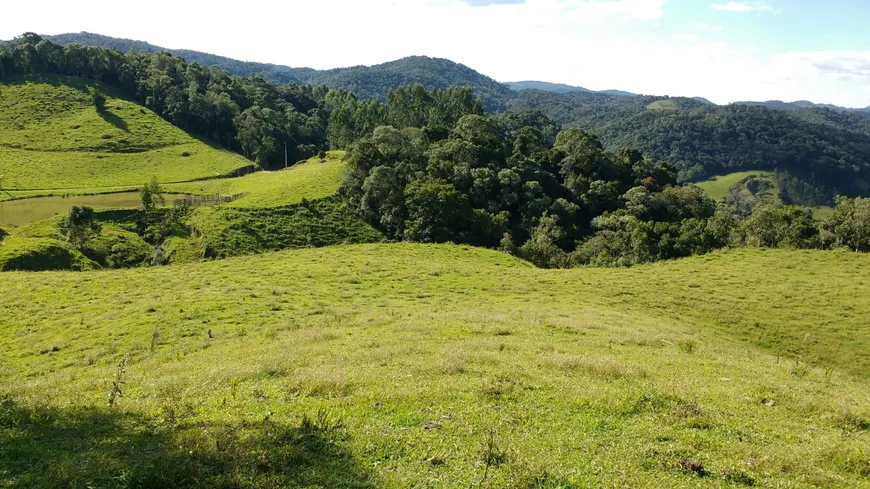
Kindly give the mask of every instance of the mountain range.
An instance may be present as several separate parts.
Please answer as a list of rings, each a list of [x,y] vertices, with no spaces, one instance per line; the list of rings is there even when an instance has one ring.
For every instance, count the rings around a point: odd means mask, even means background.
[[[538,90],[558,93],[581,92],[588,92],[601,93],[610,95],[627,96],[638,96],[638,94],[619,90],[609,90],[595,91],[577,86],[539,81],[521,81],[519,82],[504,82],[509,88],[516,91],[525,90]]]
[[[607,95],[635,97],[640,94],[615,89],[595,91],[578,86],[540,81],[499,82],[464,65],[449,60],[422,56],[414,56],[373,66],[359,66],[321,70],[303,67],[296,68],[277,64],[243,61],[217,55],[185,49],[169,49],[142,41],[112,37],[86,32],[42,36],[61,45],[77,44],[113,49],[123,52],[132,51],[151,53],[164,51],[204,66],[216,66],[232,74],[240,76],[261,75],[267,80],[277,83],[293,83],[318,85],[349,90],[363,98],[383,98],[388,88],[419,83],[430,88],[446,89],[452,86],[471,86],[489,112],[506,109],[506,100],[512,98],[511,91],[536,90],[562,94],[577,92],[601,93]],[[769,101],[743,101],[733,103],[740,105],[755,105],[777,110],[791,110],[811,108],[827,108],[833,110],[856,113],[870,117],[870,106],[863,108],[849,108],[806,101],[787,102],[773,100]],[[702,97],[693,97],[702,103],[716,105]]]

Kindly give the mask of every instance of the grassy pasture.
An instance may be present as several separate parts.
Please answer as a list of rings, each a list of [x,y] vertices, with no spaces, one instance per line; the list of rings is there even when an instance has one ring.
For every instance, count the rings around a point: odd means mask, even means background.
[[[42,79],[18,80],[0,85],[0,175],[4,175],[3,187],[10,190],[32,190],[109,187],[114,186],[138,186],[156,176],[164,182],[177,182],[228,174],[239,168],[249,166],[250,162],[235,154],[214,148],[173,126],[148,109],[117,97],[112,90],[96,82],[64,77],[47,77]],[[106,109],[102,112],[95,110],[89,89],[96,89],[107,95]]]
[[[676,102],[672,100],[658,100],[647,105],[647,110],[658,111],[676,110],[680,110],[680,106]]]
[[[180,129],[166,122],[152,111],[132,102],[115,97],[115,92],[111,88],[94,81],[68,77],[46,77],[42,79],[12,81],[0,85],[0,146],[38,151],[65,152],[97,151],[104,152],[136,152],[188,143],[193,139]],[[96,110],[89,92],[91,88],[107,95],[106,110],[101,113]]]
[[[866,389],[870,363],[868,256],[836,252],[740,250],[628,269],[539,270],[502,253],[465,247],[393,244],[320,248],[145,270],[4,275],[4,300],[0,306],[0,411],[0,484],[9,487],[455,487],[863,487],[870,484],[870,404]],[[120,360],[128,355],[122,395],[110,409],[106,400]]]
[[[0,271],[21,270],[35,271],[52,270],[74,270],[78,271],[98,268],[97,264],[87,258],[67,243],[57,239],[40,237],[36,238],[12,236],[0,241]]]
[[[40,197],[0,203],[0,226],[7,227],[21,226],[29,223],[46,219],[56,215],[64,215],[74,206],[89,206],[96,209],[107,208],[138,208],[141,204],[140,192],[122,192],[108,194]],[[169,206],[176,200],[183,199],[185,195],[168,194],[164,196]]]
[[[311,200],[333,195],[340,185],[344,167],[341,161],[345,155],[343,151],[331,151],[324,162],[315,157],[284,170],[267,172],[259,172],[239,177],[226,178],[178,183],[168,183],[171,179],[156,175],[147,176],[144,172],[140,178],[148,177],[141,183],[100,187],[86,184],[82,187],[27,190],[10,190],[6,193],[0,193],[0,201],[49,196],[65,196],[92,195],[137,190],[153,176],[157,176],[165,192],[180,194],[211,195],[217,194],[230,195],[243,193],[250,194],[243,198],[230,204],[229,207],[273,207],[298,203],[304,198]]]
[[[17,190],[47,190],[79,188],[85,193],[99,191],[102,186],[111,190],[120,187],[140,187],[155,177],[164,182],[179,182],[230,174],[239,168],[252,164],[240,156],[227,151],[214,149],[199,141],[186,144],[133,153],[61,152],[46,152],[0,148],[0,174],[4,175],[2,186],[14,196]]]

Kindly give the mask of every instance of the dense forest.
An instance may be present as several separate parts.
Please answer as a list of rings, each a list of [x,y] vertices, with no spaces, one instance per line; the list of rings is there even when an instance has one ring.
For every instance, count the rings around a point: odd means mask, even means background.
[[[580,265],[623,266],[704,253],[727,246],[793,247],[804,248],[842,247],[870,251],[870,199],[840,199],[831,219],[820,225],[805,208],[730,201],[717,205],[696,186],[680,186],[675,169],[666,163],[655,163],[634,150],[623,148],[608,152],[594,135],[576,128],[559,129],[559,125],[537,112],[520,112],[494,116],[471,114],[460,117],[448,131],[440,120],[417,118],[422,127],[410,125],[381,126],[349,147],[349,170],[341,194],[367,221],[393,239],[423,242],[458,242],[503,249],[543,267],[566,267]]]

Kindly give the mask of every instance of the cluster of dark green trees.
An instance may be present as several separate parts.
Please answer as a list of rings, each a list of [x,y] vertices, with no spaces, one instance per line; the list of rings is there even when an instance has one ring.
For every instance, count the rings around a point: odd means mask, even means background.
[[[704,253],[727,246],[788,247],[808,248],[845,247],[859,251],[870,250],[870,199],[841,199],[832,217],[824,223],[815,222],[809,210],[794,206],[773,206],[760,202],[747,208],[711,201],[698,187],[679,185],[676,170],[668,164],[656,163],[629,148],[606,152],[597,137],[576,128],[563,129],[537,112],[516,112],[488,118],[471,110],[446,129],[444,125],[431,122],[421,126],[381,126],[349,147],[349,170],[341,191],[353,209],[392,239],[425,242],[454,242],[500,248],[547,268],[581,265],[623,266]]]
[[[349,171],[341,191],[351,206],[392,239],[426,242],[459,242],[505,249],[543,266],[555,267],[581,263],[635,263],[702,252],[724,245],[724,238],[706,227],[716,208],[697,188],[677,186],[676,173],[666,164],[655,164],[628,148],[607,153],[595,136],[578,129],[560,130],[552,121],[535,112],[510,113],[490,118],[471,110],[451,125],[432,123],[421,126],[381,126],[351,146],[348,157]],[[633,258],[635,222],[650,226],[648,240],[656,233],[655,249]],[[629,250],[618,248],[614,237],[628,232]]]

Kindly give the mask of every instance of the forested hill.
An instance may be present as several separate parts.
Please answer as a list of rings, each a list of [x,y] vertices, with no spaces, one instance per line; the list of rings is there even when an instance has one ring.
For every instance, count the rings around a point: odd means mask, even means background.
[[[581,92],[590,92],[591,90],[581,87],[564,84],[552,83],[540,81],[522,81],[518,82],[507,82],[504,84],[513,90],[538,90],[559,93],[565,93],[578,91]]]
[[[633,147],[656,160],[667,161],[677,167],[683,181],[698,181],[713,175],[748,170],[781,170],[797,180],[793,188],[803,187],[802,196],[814,194],[811,199],[795,197],[793,202],[808,205],[829,202],[836,193],[867,195],[870,191],[870,120],[853,113],[823,108],[812,108],[784,111],[749,105],[714,106],[694,98],[641,96],[625,97],[596,93],[573,92],[564,94],[534,90],[519,91],[508,105],[511,110],[538,110],[562,124],[579,127],[597,134],[608,148]]]
[[[361,66],[324,71],[239,61],[194,51],[172,50],[174,54],[202,65],[216,66],[241,77],[260,73],[267,81],[300,83],[347,90],[364,99],[375,98],[384,100],[388,91],[402,85],[421,84],[429,89],[468,85],[489,113],[510,110],[536,110],[565,126],[575,126],[597,134],[606,148],[633,147],[654,159],[668,162],[676,166],[683,181],[698,181],[713,175],[746,170],[778,170],[796,181],[786,187],[802,189],[794,199],[784,196],[786,201],[806,205],[832,202],[834,194],[870,195],[870,117],[870,112],[848,111],[815,106],[777,110],[751,105],[716,106],[703,99],[659,96],[621,96],[624,92],[601,92],[575,91],[556,93],[551,85],[541,86],[550,90],[514,90],[465,66],[447,60],[424,57],[413,57],[370,67]],[[157,51],[162,48],[145,43],[84,33],[51,37],[62,44],[76,43],[114,48],[120,51]]]
[[[248,76],[256,74],[261,74],[269,81],[276,83],[305,83],[298,75],[312,70],[304,68],[294,69],[286,66],[264,63],[241,61],[221,56],[195,51],[183,49],[169,49],[141,41],[106,36],[84,32],[55,35],[42,37],[64,46],[74,44],[112,49],[125,53],[132,51],[150,54],[164,51],[183,58],[189,62],[195,62],[203,66],[216,66],[236,76]]]
[[[374,98],[383,99],[388,90],[419,83],[429,89],[445,90],[450,87],[461,86],[471,87],[476,96],[480,98],[487,112],[499,112],[505,110],[507,101],[513,96],[512,91],[506,86],[466,66],[449,60],[422,56],[414,56],[374,66],[361,66],[323,71],[311,71],[302,77],[305,83],[350,91],[362,98]]]
[[[506,101],[512,96],[510,88],[468,67],[448,60],[421,56],[409,57],[378,65],[319,70],[253,62],[247,62],[201,52],[181,49],[166,49],[146,42],[117,38],[82,32],[43,37],[62,45],[77,44],[114,49],[123,52],[133,51],[147,53],[164,51],[204,66],[216,66],[233,75],[244,76],[260,74],[268,81],[279,83],[295,83],[325,86],[329,88],[353,91],[360,98],[375,98],[383,100],[388,90],[404,85],[421,84],[430,89],[444,90],[456,86],[469,86],[482,101],[487,111],[496,112],[504,110]]]

